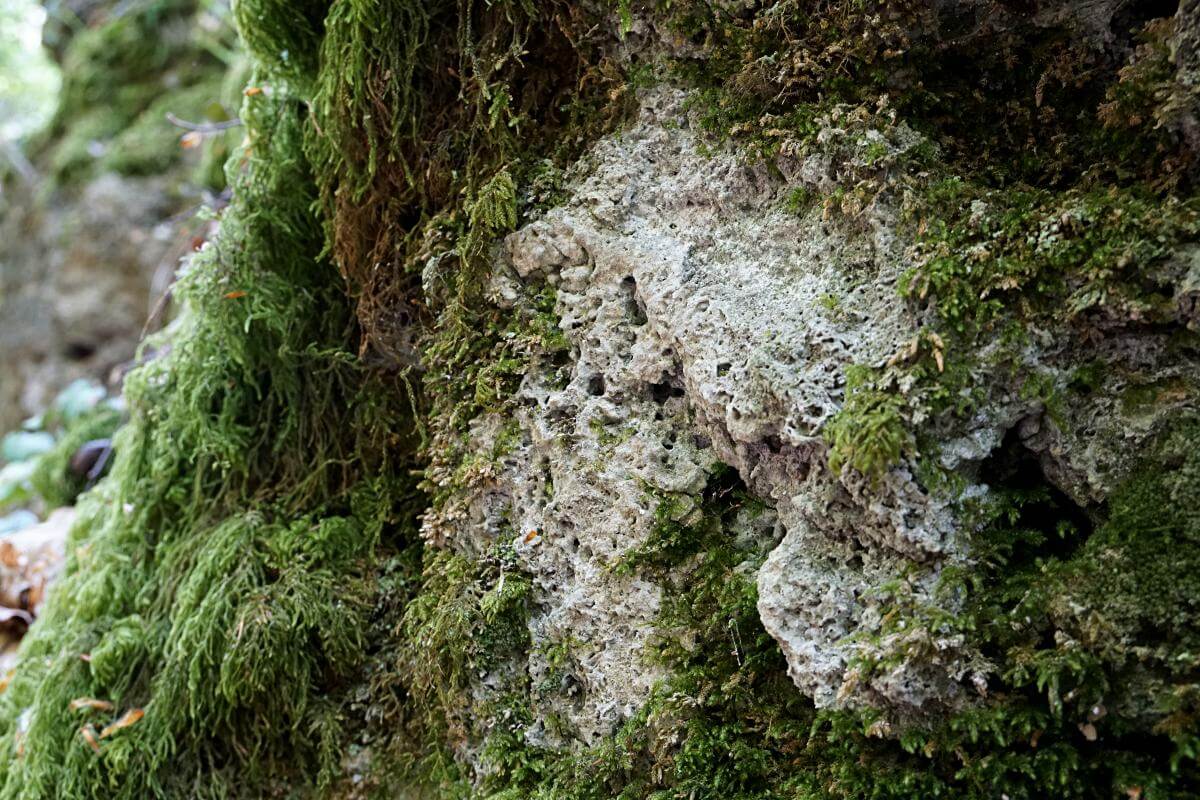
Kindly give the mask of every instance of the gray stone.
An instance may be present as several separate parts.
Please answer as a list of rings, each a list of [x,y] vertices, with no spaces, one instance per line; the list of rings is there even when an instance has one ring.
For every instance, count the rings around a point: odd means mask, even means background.
[[[489,414],[473,424],[471,452],[491,452],[502,431],[518,429],[511,449],[475,471],[472,491],[426,521],[427,536],[472,553],[510,539],[537,587],[528,670],[535,687],[549,675],[548,649],[567,648],[572,666],[569,691],[541,695],[529,736],[536,743],[595,742],[638,708],[662,673],[643,656],[654,630],[661,589],[651,581],[611,569],[650,535],[657,501],[652,490],[696,495],[717,461],[734,466],[749,489],[772,505],[770,541],[778,543],[757,575],[761,620],[786,655],[792,679],[819,706],[874,706],[902,716],[960,707],[982,692],[990,665],[956,638],[924,630],[882,631],[886,589],[900,581],[907,603],[946,604],[933,591],[945,565],[972,563],[956,502],[921,488],[906,459],[874,485],[848,468],[836,476],[827,468],[823,427],[842,405],[848,364],[884,364],[927,322],[899,298],[896,280],[911,266],[904,231],[884,190],[853,225],[827,220],[819,206],[798,214],[784,208],[792,183],[726,150],[710,153],[690,126],[679,92],[665,88],[647,92],[636,124],[595,144],[571,184],[570,200],[508,237],[498,252],[491,292],[502,306],[519,302],[521,282],[544,280],[558,287],[556,314],[573,350],[567,383],[556,385],[550,365],[538,365],[523,379],[512,418]],[[1021,397],[1025,373],[995,370],[982,350],[976,377],[986,400],[972,419],[939,425],[938,460],[964,480],[966,498],[988,493],[979,469],[1011,432],[1040,464],[1045,476],[1085,509],[1099,502],[1128,468],[1130,453],[1156,431],[1161,413],[1130,417],[1118,400],[1127,381],[1168,381],[1198,366],[1169,354],[1162,334],[1133,330],[1108,339],[1100,356],[1111,364],[1104,387],[1087,398],[1073,398],[1060,421],[1050,420],[1040,399]],[[1036,333],[1021,358],[1060,388],[1091,352],[1066,329]],[[862,141],[884,141],[897,153],[920,141],[909,129],[862,136],[851,126],[829,127],[822,140],[842,158]],[[818,190],[835,180],[836,159],[797,153],[779,164],[782,174]],[[865,678],[855,663],[913,652],[885,673]],[[1162,402],[1184,404],[1182,394]]]

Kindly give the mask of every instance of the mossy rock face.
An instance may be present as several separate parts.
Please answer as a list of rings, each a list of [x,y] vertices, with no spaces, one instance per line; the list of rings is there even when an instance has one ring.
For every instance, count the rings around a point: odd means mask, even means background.
[[[1187,102],[1193,11],[1120,2],[1043,4],[1033,13],[983,2],[685,3],[239,1],[233,9],[253,63],[240,111],[246,141],[226,167],[234,191],[215,238],[190,257],[174,291],[185,309],[125,381],[129,413],[109,476],[82,499],[71,564],[0,697],[0,797],[426,796],[500,798],[1177,798],[1200,792],[1197,732],[1198,346],[1190,284],[1198,222]],[[136,24],[173,26],[193,5],[137,3]],[[122,138],[153,137],[154,103],[140,99]],[[74,82],[71,97],[106,90],[107,73]],[[155,144],[122,168],[158,169]],[[68,51],[98,46],[80,33]]]

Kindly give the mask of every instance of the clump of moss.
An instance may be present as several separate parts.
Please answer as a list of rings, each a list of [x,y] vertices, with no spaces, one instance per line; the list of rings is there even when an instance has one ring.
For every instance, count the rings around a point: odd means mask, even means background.
[[[375,555],[396,525],[396,509],[412,491],[407,403],[396,378],[367,372],[354,356],[353,317],[335,269],[320,259],[322,228],[312,209],[316,189],[301,148],[306,107],[283,84],[248,99],[243,110],[251,140],[219,238],[196,256],[174,290],[187,306],[169,348],[129,375],[125,388],[132,421],[117,435],[113,473],[83,503],[69,570],[24,647],[22,663],[0,700],[1,779],[6,795],[104,797],[262,795],[289,781],[296,786],[326,785],[339,773],[346,743],[347,689],[364,663]],[[107,701],[108,706],[71,704],[80,698]]]
[[[906,0],[847,0],[811,8],[796,2],[774,2],[746,10],[708,2],[687,4],[669,12],[670,23],[705,56],[678,64],[684,78],[703,87],[695,102],[702,125],[717,134],[741,139],[759,152],[773,155],[782,130],[804,139],[817,132],[816,117],[838,103],[873,111],[880,98],[940,147],[957,170],[974,174],[987,186],[1022,181],[1045,186],[1067,186],[1098,167],[1113,176],[1106,162],[1149,178],[1161,177],[1164,156],[1176,183],[1192,166],[1181,136],[1167,128],[1123,137],[1115,160],[1113,136],[1122,118],[1142,123],[1171,105],[1163,86],[1169,81],[1162,59],[1172,29],[1169,21],[1157,19],[1152,8],[1117,16],[1113,42],[1098,43],[1068,22],[1047,25],[1016,9],[993,7],[981,18]],[[1135,67],[1126,66],[1126,56],[1141,40]]]
[[[182,150],[181,137],[187,134],[167,121],[167,113],[200,126],[231,122],[229,108],[236,109],[240,102],[228,91],[225,78],[218,72],[185,89],[170,91],[154,101],[113,138],[98,162],[99,168],[111,170],[124,175],[162,175],[178,162]],[[196,184],[212,190],[220,190],[225,186],[224,165],[242,132],[235,130],[202,135],[185,141],[201,148],[203,164],[197,166]]]
[[[600,68],[602,37],[595,14],[574,3],[556,2],[539,8],[524,2],[477,3],[466,0],[439,6],[407,1],[383,12],[336,3],[327,19],[321,50],[322,69],[314,94],[316,121],[307,145],[321,183],[330,249],[354,290],[368,344],[384,357],[398,358],[393,343],[405,322],[394,313],[418,295],[416,267],[435,257],[449,291],[437,326],[462,342],[473,326],[487,242],[517,224],[517,189],[551,157],[563,164],[584,140],[617,114],[609,97],[620,77]],[[428,348],[435,359],[444,357],[436,342]]]
[[[1012,309],[1026,319],[1059,316],[1125,320],[1145,324],[1169,321],[1175,312],[1169,276],[1160,270],[1177,249],[1200,233],[1200,218],[1196,198],[1165,198],[1136,189],[1075,190],[1062,193],[1028,190],[974,192],[960,181],[948,181],[937,196],[943,213],[933,216],[917,249],[921,263],[905,278],[901,289],[908,297],[933,303],[942,322],[958,333],[974,332]]]
[[[1185,420],[1158,442],[1156,451],[1111,498],[1109,511],[1096,526],[1061,496],[1031,478],[1020,462],[997,468],[995,491],[976,510],[978,564],[969,571],[947,570],[940,591],[959,595],[963,612],[944,614],[905,601],[900,580],[889,594],[894,610],[886,619],[913,646],[920,646],[919,629],[933,636],[965,635],[985,656],[986,687],[975,705],[922,724],[897,725],[870,712],[818,711],[792,686],[779,650],[758,621],[753,573],[763,556],[762,543],[731,536],[729,525],[739,514],[756,512],[731,471],[719,470],[694,506],[666,498],[654,536],[629,564],[663,581],[664,599],[655,654],[673,674],[614,736],[577,754],[528,747],[520,739],[520,715],[491,742],[484,796],[558,798],[896,798],[930,797],[993,798],[1136,796],[1148,799],[1190,796],[1200,784],[1200,762],[1196,761],[1196,664],[1178,654],[1195,652],[1195,566],[1189,558],[1197,532],[1190,506],[1200,477],[1193,451],[1196,422]]]
[[[762,503],[746,493],[734,469],[718,464],[699,497],[660,496],[655,527],[647,543],[616,568],[650,575],[663,582],[664,596],[657,641],[650,656],[668,666],[674,674],[614,736],[578,754],[528,746],[522,740],[520,723],[501,726],[486,750],[483,796],[598,800],[602,798],[696,797],[773,798],[797,781],[795,744],[804,740],[813,718],[811,704],[792,687],[780,650],[758,621],[753,573],[765,554],[761,540],[730,535],[734,520],[763,513]]]
[[[911,450],[910,435],[904,415],[905,403],[900,395],[866,385],[865,376],[848,383],[844,405],[825,427],[825,435],[830,445],[829,468],[839,474],[845,465],[865,475],[876,478],[900,460],[902,454],[906,449]]]
[[[357,725],[349,751],[364,756],[364,767],[353,780],[371,796],[393,796],[398,792],[429,791],[441,796],[470,796],[473,776],[457,756],[468,749],[497,747],[496,737],[528,715],[528,680],[519,668],[530,644],[527,620],[530,610],[531,581],[518,568],[511,547],[498,546],[479,558],[425,547],[414,537],[379,568],[372,623],[369,629],[370,650],[348,707]],[[491,691],[475,691],[480,675],[489,675]],[[413,504],[414,519],[421,505]]]
[[[1158,163],[1158,169],[1150,174],[1151,182],[1162,189],[1177,186],[1181,175],[1194,166],[1194,157],[1188,150],[1179,148],[1179,138],[1186,126],[1185,118],[1191,111],[1190,91],[1177,77],[1172,51],[1179,24],[1177,16],[1149,20],[1137,34],[1137,46],[1129,62],[1120,69],[1115,80],[1106,89],[1104,102],[1099,106],[1098,116],[1104,127],[1097,135],[1117,163],[1131,163],[1140,166],[1150,153]]]
[[[668,22],[706,55],[703,59],[676,59],[676,73],[695,86],[690,102],[697,124],[719,141],[733,141],[766,164],[818,153],[835,164],[837,188],[821,199],[824,220],[853,221],[879,205],[900,211],[913,230],[915,268],[902,280],[901,292],[919,313],[929,308],[929,332],[946,340],[933,371],[927,359],[898,352],[892,363],[848,381],[845,407],[826,430],[834,469],[846,464],[875,477],[915,450],[929,429],[969,410],[973,398],[970,357],[1001,338],[1011,362],[1029,324],[1073,324],[1096,336],[1128,325],[1145,326],[1177,321],[1171,259],[1197,235],[1192,156],[1179,122],[1189,111],[1169,56],[1177,23],[1151,7],[1116,15],[1113,40],[1101,47],[1076,30],[997,7],[972,30],[959,17],[919,2],[826,3],[819,11],[786,1],[746,10],[704,2],[670,10]],[[794,186],[791,205],[808,208],[817,183]]]
[[[1200,779],[1193,700],[1199,673],[1189,654],[1196,646],[1194,565],[1196,523],[1182,507],[1197,492],[1197,465],[1189,444],[1197,432],[1195,421],[1184,419],[1160,439],[1148,457],[1110,498],[1107,512],[1096,525],[1059,494],[1029,478],[1028,465],[1010,464],[987,499],[973,505],[978,529],[971,549],[978,561],[968,569],[946,569],[939,591],[962,604],[957,615],[907,602],[899,584],[885,599],[893,608],[882,635],[896,634],[905,647],[921,647],[916,630],[938,638],[962,636],[986,658],[980,666],[987,676],[977,707],[943,722],[896,732],[907,749],[954,770],[955,779],[979,792],[993,786],[1014,797],[1034,795],[1035,787],[1064,796],[1105,796],[1131,792],[1147,798],[1185,796],[1196,791]],[[868,674],[887,665],[882,662],[859,665]]]
[[[230,163],[236,190],[217,239],[194,258],[175,290],[186,306],[168,351],[131,374],[126,387],[133,418],[118,438],[114,473],[91,498],[77,532],[77,560],[25,650],[29,657],[0,700],[0,745],[10,756],[0,776],[11,790],[79,796],[230,796],[329,786],[359,741],[348,721],[395,722],[400,744],[384,748],[380,776],[416,754],[432,762],[464,728],[461,696],[479,659],[502,646],[485,635],[502,622],[510,648],[523,642],[522,576],[507,573],[492,584],[462,557],[429,552],[424,571],[412,572],[412,475],[418,448],[411,414],[426,402],[387,355],[425,307],[356,280],[346,241],[412,242],[386,284],[411,288],[417,253],[447,260],[449,293],[429,301],[453,311],[438,323],[430,364],[452,368],[476,357],[478,370],[466,384],[428,383],[435,409],[480,408],[510,394],[523,348],[560,349],[565,341],[552,320],[553,292],[544,293],[533,316],[510,319],[480,303],[479,269],[489,240],[517,224],[517,181],[525,168],[559,153],[517,151],[517,128],[543,122],[534,104],[566,94],[582,68],[574,42],[559,29],[528,66],[518,56],[526,37],[543,37],[542,14],[527,3],[432,9],[413,3],[403,21],[350,3],[303,5],[245,1],[236,10],[259,65],[242,111],[248,140],[240,159]],[[396,102],[397,122],[361,150],[356,139],[399,62],[433,81],[420,112]],[[451,174],[396,169],[408,143],[422,147],[445,113],[450,149],[442,153],[463,177],[435,191],[426,186]],[[405,644],[403,658],[388,667],[364,636],[376,614],[401,617],[393,631]],[[78,716],[70,702],[81,697],[120,703],[117,729]],[[365,34],[380,24],[416,35],[397,51],[372,49]],[[521,329],[509,367],[480,358],[509,329]],[[354,189],[377,177],[403,189],[381,207]],[[351,296],[390,315],[386,330],[354,311]],[[571,100],[545,116],[555,126],[577,118],[584,106]],[[409,585],[402,608],[380,600],[375,586]],[[350,690],[371,670],[369,703]],[[458,430],[466,417],[436,417],[442,430]],[[472,114],[454,122],[464,85]],[[554,25],[575,25],[575,11],[564,6]],[[372,214],[388,211],[387,229],[371,229]],[[332,252],[350,282],[346,284],[322,253]],[[375,564],[388,553],[403,576]],[[426,13],[433,39],[418,42]],[[347,47],[355,70],[333,57]],[[425,763],[413,773],[448,776]],[[415,73],[400,89],[418,93]],[[420,642],[440,632],[433,649]]]

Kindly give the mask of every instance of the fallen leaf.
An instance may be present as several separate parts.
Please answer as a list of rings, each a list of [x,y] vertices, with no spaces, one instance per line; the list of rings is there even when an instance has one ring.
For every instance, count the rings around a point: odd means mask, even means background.
[[[89,724],[80,729],[80,735],[88,746],[92,749],[94,753],[99,754],[101,751],[96,735],[94,727]]]
[[[20,563],[20,554],[12,543],[7,540],[0,542],[0,564],[10,568],[17,568]]]
[[[100,734],[100,738],[103,739],[122,729],[129,727],[141,720],[146,713],[141,709],[131,709],[120,718],[103,729]]]
[[[6,628],[19,633],[23,633],[33,621],[33,616],[26,611],[14,608],[0,606],[0,628]]]
[[[82,709],[106,711],[111,711],[115,708],[112,703],[107,701],[90,698],[78,698],[70,702],[69,707],[70,711],[77,711]]]

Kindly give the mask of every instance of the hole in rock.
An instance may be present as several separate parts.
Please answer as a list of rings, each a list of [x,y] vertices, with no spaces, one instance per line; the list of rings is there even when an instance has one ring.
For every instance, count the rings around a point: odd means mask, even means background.
[[[1040,533],[1040,542],[1022,539],[1013,551],[1007,568],[1015,569],[1041,558],[1067,558],[1089,537],[1095,524],[1083,508],[1048,480],[1037,454],[1023,444],[1015,426],[1006,433],[1002,442],[981,465],[979,478],[1001,497],[1001,502],[1008,504],[1010,516],[991,526],[1003,525],[1011,530],[1024,530]]]
[[[88,359],[94,355],[97,349],[94,344],[87,342],[74,341],[67,343],[63,350],[63,354],[66,358],[71,360],[80,361]]]
[[[1129,39],[1131,34],[1136,34],[1148,23],[1152,20],[1176,15],[1180,5],[1179,0],[1141,0],[1141,2],[1127,4],[1115,14],[1112,21],[1111,30],[1117,41]]]
[[[721,465],[709,477],[702,494],[703,501],[708,504],[714,501],[729,500],[737,493],[746,493],[747,489],[737,469],[731,466]]]
[[[636,279],[631,275],[622,279],[620,289],[625,296],[626,314],[635,326],[643,325],[648,321],[644,304],[638,296]]]
[[[671,399],[685,396],[685,391],[680,387],[669,381],[654,383],[650,385],[650,394],[654,401],[659,404],[664,404]]]
[[[606,389],[604,377],[601,375],[592,375],[588,381],[588,393],[596,397],[604,395]]]

